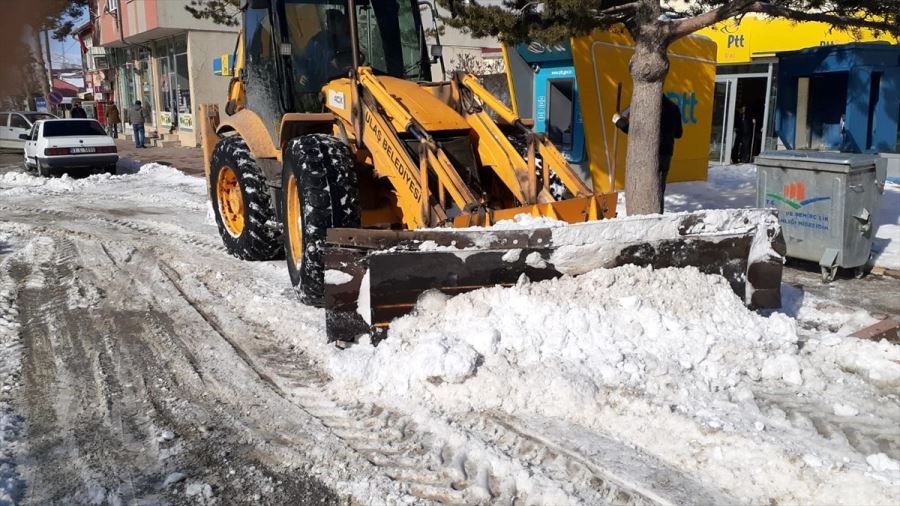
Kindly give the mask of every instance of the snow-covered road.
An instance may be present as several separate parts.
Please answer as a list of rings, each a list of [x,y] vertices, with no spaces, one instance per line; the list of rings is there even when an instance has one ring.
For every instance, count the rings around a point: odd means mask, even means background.
[[[793,503],[896,504],[900,499],[900,345],[847,338],[848,333],[874,321],[865,311],[846,309],[787,289],[785,312],[767,316],[746,311],[723,281],[688,269],[652,271],[629,267],[507,289],[487,289],[448,300],[435,296],[424,299],[417,313],[396,322],[387,341],[375,349],[363,343],[341,351],[325,343],[323,311],[298,304],[280,262],[242,262],[225,254],[207,211],[204,182],[163,166],[148,166],[131,175],[41,180],[9,166],[0,175],[0,503],[270,503],[650,504]]]

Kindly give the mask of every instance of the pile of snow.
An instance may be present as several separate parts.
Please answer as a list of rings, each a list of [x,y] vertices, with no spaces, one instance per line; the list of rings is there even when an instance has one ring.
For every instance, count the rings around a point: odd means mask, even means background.
[[[25,484],[18,472],[15,458],[19,438],[23,428],[22,418],[13,411],[12,396],[20,380],[21,346],[18,336],[18,314],[15,297],[15,285],[8,273],[9,267],[8,260],[0,261],[0,504],[18,504],[24,494]],[[3,248],[5,235],[0,233],[0,255]]]
[[[667,213],[711,209],[748,208],[756,206],[756,195],[757,173],[756,166],[752,164],[709,166],[707,181],[668,183],[665,199],[665,209]],[[887,183],[874,219],[877,228],[872,248],[874,266],[890,269],[900,269],[900,185]],[[623,192],[619,194],[617,209],[619,216],[627,215],[627,200]]]
[[[874,220],[877,226],[875,237],[873,241],[872,252],[875,265],[889,269],[900,270],[900,184],[887,183],[885,187],[884,193],[881,197],[881,202],[879,210]]]
[[[769,398],[812,399],[805,408],[833,418],[836,404],[854,403],[837,409],[846,417],[851,411],[896,421],[900,413],[896,392],[900,385],[900,347],[886,343],[864,342],[837,333],[809,340],[802,347],[794,319],[779,312],[766,317],[747,310],[722,277],[702,274],[694,268],[657,270],[627,266],[538,283],[521,282],[517,287],[484,289],[450,298],[436,291],[422,295],[414,313],[393,321],[388,338],[376,347],[365,345],[334,353],[327,361],[339,395],[372,396],[404,410],[437,408],[449,412],[500,410],[520,417],[541,416],[557,418],[621,437],[666,461],[749,502],[848,502],[845,490],[854,490],[853,502],[886,503],[898,498],[899,473],[892,471],[900,450],[896,446],[875,466],[845,438],[824,438],[804,415],[773,404]]]
[[[141,166],[136,172],[128,174],[114,175],[106,173],[96,174],[81,178],[72,178],[67,173],[59,177],[44,177],[26,172],[7,172],[0,175],[0,194],[11,195],[34,193],[41,190],[50,193],[66,193],[94,187],[112,182],[126,183],[151,178],[161,183],[172,184],[182,184],[194,186],[206,184],[201,180],[187,175],[175,168],[170,166],[156,163],[149,163]]]

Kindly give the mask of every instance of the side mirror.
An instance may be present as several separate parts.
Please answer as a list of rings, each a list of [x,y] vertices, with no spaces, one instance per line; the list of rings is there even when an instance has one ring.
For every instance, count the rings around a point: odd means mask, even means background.
[[[19,139],[24,140],[30,140],[30,135],[27,133],[23,133],[18,135]]]
[[[437,44],[430,47],[431,63],[437,63],[441,59],[442,55],[442,45]]]

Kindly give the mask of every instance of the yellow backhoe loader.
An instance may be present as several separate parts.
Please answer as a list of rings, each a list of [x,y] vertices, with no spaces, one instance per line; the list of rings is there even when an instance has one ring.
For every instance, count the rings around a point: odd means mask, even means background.
[[[242,29],[224,118],[214,105],[202,105],[200,126],[210,195],[222,240],[231,253],[246,260],[266,260],[285,255],[291,281],[305,303],[325,306],[329,340],[348,341],[366,333],[378,336],[394,317],[410,312],[421,292],[436,288],[452,295],[485,286],[514,284],[524,275],[535,281],[627,263],[660,266],[695,265],[703,271],[724,275],[749,305],[777,306],[781,274],[782,239],[772,211],[750,210],[616,219],[616,193],[597,194],[582,181],[548,139],[529,130],[529,120],[518,117],[471,75],[456,72],[449,80],[432,83],[430,69],[441,51],[427,48],[417,0],[247,0],[242,7]],[[552,218],[572,225],[514,229],[490,226],[521,214]],[[564,196],[550,188],[551,180],[565,186]]]

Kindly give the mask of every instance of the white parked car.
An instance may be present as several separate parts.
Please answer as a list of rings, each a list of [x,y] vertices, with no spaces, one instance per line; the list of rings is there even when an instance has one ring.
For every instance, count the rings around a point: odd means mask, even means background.
[[[29,133],[20,136],[25,143],[24,151],[26,167],[36,171],[43,176],[49,176],[54,172],[66,172],[72,175],[79,172],[92,172],[95,168],[115,174],[118,157],[115,142],[98,122],[92,119],[52,119],[36,121]]]
[[[29,132],[35,122],[44,119],[56,119],[57,117],[49,113],[35,112],[6,112],[0,112],[0,148],[11,149],[22,149],[24,146],[24,140],[20,139],[20,135]]]

